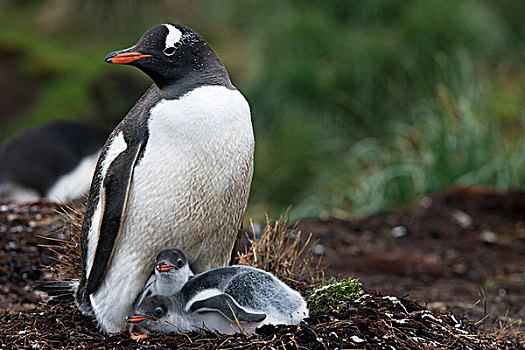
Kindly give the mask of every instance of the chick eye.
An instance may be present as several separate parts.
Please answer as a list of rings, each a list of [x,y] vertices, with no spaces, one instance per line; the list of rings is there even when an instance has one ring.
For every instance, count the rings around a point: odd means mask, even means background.
[[[165,55],[170,56],[174,54],[176,50],[175,47],[168,47],[164,49],[163,52]]]
[[[179,267],[179,268],[183,267],[184,263],[180,258],[177,262],[177,267]]]
[[[155,317],[161,317],[164,313],[163,309],[161,307],[157,307],[154,312]]]

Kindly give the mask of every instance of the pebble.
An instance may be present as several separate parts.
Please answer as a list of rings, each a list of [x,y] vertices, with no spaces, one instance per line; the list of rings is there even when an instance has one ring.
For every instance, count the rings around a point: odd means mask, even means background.
[[[365,341],[365,340],[354,335],[351,338],[351,340],[357,343],[361,343]]]
[[[317,255],[322,255],[326,252],[326,248],[322,245],[321,244],[317,244],[314,249],[314,253]]]
[[[16,233],[14,232],[20,233],[24,231],[24,227],[19,225],[20,226],[15,226],[10,228],[9,231],[9,232]]]
[[[480,236],[481,240],[487,243],[493,244],[497,243],[498,239],[497,235],[494,232],[486,230],[480,233]]]
[[[397,226],[393,228],[392,228],[391,232],[392,236],[397,238],[405,236],[407,232],[407,229],[403,226]]]
[[[461,228],[467,228],[471,226],[472,224],[472,220],[471,216],[464,212],[460,210],[456,210],[452,215],[453,220],[456,221]]]

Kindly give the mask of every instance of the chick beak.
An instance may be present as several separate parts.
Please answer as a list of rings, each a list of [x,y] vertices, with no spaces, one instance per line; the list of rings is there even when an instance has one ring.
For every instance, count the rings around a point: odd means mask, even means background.
[[[170,265],[163,263],[158,263],[156,267],[157,271],[162,273],[163,272],[167,272],[173,269],[177,270],[177,269],[174,265]]]
[[[126,319],[126,322],[131,323],[137,323],[141,322],[145,320],[149,320],[152,318],[150,317],[145,315],[137,314],[131,314],[133,315],[129,315]]]

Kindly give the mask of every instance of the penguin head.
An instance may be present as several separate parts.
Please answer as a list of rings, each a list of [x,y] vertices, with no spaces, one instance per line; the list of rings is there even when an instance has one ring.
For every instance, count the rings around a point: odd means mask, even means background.
[[[227,74],[223,64],[208,43],[197,33],[190,28],[176,24],[164,24],[153,27],[144,33],[136,45],[126,49],[112,52],[105,57],[107,63],[132,65],[140,69],[152,78],[158,87],[162,89],[176,84],[183,79],[200,75],[206,76],[221,75]]]
[[[161,273],[176,274],[178,270],[185,269],[183,268],[188,267],[187,259],[185,255],[180,249],[173,248],[163,250],[157,255],[156,260],[156,273]]]
[[[177,327],[180,323],[182,319],[181,313],[176,311],[179,309],[173,299],[165,296],[157,295],[146,297],[138,306],[136,310],[126,318],[126,322],[136,325],[155,332],[166,334],[172,333],[177,331]]]

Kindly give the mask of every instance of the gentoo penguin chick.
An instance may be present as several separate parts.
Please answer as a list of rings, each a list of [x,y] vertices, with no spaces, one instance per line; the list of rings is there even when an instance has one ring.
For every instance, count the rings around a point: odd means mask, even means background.
[[[178,298],[158,295],[146,297],[135,313],[128,316],[126,320],[133,326],[139,326],[145,329],[156,333],[167,334],[181,332],[201,332],[205,329],[222,333],[231,334],[238,332],[252,333],[259,326],[265,324],[266,314],[254,312],[242,307],[232,298],[225,293],[212,299],[205,300],[203,304],[197,303],[195,307],[185,310],[183,305]],[[144,339],[145,336],[131,333],[134,339]],[[242,329],[238,328],[237,321],[238,321]]]
[[[188,264],[185,254],[180,249],[165,249],[156,256],[155,270],[146,283],[144,290],[138,300],[137,305],[147,296],[152,295],[159,295],[170,296],[181,290],[184,285],[194,274]]]
[[[5,141],[0,149],[0,198],[14,200],[32,200],[43,197],[56,201],[61,201],[79,199],[86,195],[89,189],[100,150],[108,134],[97,128],[79,124],[62,121],[56,121],[31,128]]]
[[[146,297],[152,295],[156,295],[171,296],[180,291],[186,282],[194,275],[189,266],[185,254],[178,249],[165,249],[158,254],[156,258],[155,269],[154,273],[149,278],[143,291],[135,303],[133,310],[136,313],[137,306],[141,304]],[[128,329],[133,339],[138,340],[147,337],[147,331],[136,325],[132,324]]]
[[[126,329],[125,319],[154,268],[154,259],[162,249],[175,246],[184,250],[192,270],[196,273],[228,264],[237,234],[241,226],[252,178],[254,141],[249,105],[243,96],[231,83],[225,68],[217,55],[203,38],[193,30],[181,25],[164,24],[149,29],[133,47],[110,53],[106,58],[107,63],[132,65],[146,73],[154,82],[112,133],[104,145],[94,176],[81,233],[83,272],[76,293],[76,304],[84,314],[95,316],[102,331],[111,333]]]
[[[231,333],[240,331],[236,325],[236,319],[241,323],[242,331],[251,332],[256,328],[264,324],[297,324],[308,316],[308,309],[305,301],[299,293],[288,286],[271,274],[262,270],[246,266],[231,266],[210,270],[192,277],[181,289],[171,297],[156,295],[146,297],[138,305],[134,313],[127,318],[128,322],[154,332],[163,333],[198,331],[203,327],[224,333]]]

